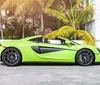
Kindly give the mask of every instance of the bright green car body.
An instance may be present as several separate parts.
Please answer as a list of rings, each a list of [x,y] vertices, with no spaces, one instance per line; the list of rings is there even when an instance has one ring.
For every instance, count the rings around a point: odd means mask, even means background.
[[[10,41],[1,42],[0,53],[2,56],[2,52],[7,48],[12,47],[16,48],[21,52],[22,58],[22,62],[75,62],[75,57],[78,51],[84,48],[91,50],[94,54],[95,58],[95,62],[100,62],[100,54],[96,47],[88,45],[80,45],[69,40],[67,39],[61,38],[63,39],[67,42],[71,41],[70,42],[72,43],[73,43],[73,44],[69,46],[70,45],[65,44],[65,45],[52,44],[40,42],[37,42],[33,40],[41,37],[41,35],[38,36],[35,36],[31,37],[18,40],[14,40]],[[32,49],[32,46],[45,47],[46,49],[49,48],[49,49],[56,48],[56,51],[53,51],[49,50],[49,52],[38,53]],[[62,50],[57,50],[60,49]]]

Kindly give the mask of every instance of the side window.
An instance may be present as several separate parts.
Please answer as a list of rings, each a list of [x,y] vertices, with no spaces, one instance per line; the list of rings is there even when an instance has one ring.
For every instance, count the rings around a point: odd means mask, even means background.
[[[61,40],[48,40],[48,41],[49,44],[53,44],[62,45]]]
[[[65,40],[60,38],[55,38],[56,40],[60,40],[62,45],[65,45]]]
[[[56,39],[50,40],[46,39],[45,38],[44,43],[52,44],[61,45],[65,45],[65,41],[60,39]]]
[[[52,40],[46,39],[48,38],[44,39],[42,38],[44,37],[40,37],[32,39],[28,40],[31,41],[39,43],[45,43],[50,44],[61,45],[65,45],[65,40],[58,38],[56,38]]]
[[[39,43],[43,43],[43,38],[42,37],[38,37],[38,38],[31,39],[30,41],[36,42]]]

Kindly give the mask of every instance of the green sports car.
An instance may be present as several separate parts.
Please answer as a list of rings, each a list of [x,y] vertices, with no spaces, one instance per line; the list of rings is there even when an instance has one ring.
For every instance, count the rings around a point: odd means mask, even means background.
[[[77,43],[72,41],[65,38],[59,37],[54,38],[56,39],[50,40],[46,38],[44,39],[45,38],[41,35],[37,36],[35,36],[22,39],[18,40],[14,40],[2,42],[0,44],[0,59],[5,65],[10,66],[14,66],[18,65],[23,62],[37,62],[35,63],[39,62],[52,63],[59,63],[74,62],[78,64],[79,65],[83,66],[87,66],[92,64],[96,62],[100,62],[100,49],[93,46],[87,45],[81,45]]]

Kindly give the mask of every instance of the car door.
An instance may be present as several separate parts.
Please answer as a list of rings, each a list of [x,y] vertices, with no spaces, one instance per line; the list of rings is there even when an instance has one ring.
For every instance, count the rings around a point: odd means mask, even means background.
[[[42,56],[50,61],[55,61],[68,60],[73,60],[75,55],[77,51],[77,49],[74,44],[69,47],[68,45],[60,43],[59,41],[55,41],[58,43],[49,43],[51,42],[47,43],[39,43],[39,48],[41,52],[41,56]]]

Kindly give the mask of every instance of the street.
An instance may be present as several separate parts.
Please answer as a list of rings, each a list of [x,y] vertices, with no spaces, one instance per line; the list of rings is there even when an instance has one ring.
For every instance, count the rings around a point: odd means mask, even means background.
[[[80,66],[73,64],[52,64],[54,65],[50,64],[48,65],[42,64],[43,65],[39,64],[23,64],[19,66],[13,67],[8,67],[4,65],[4,64],[0,62],[0,85],[100,85],[100,64],[98,64],[90,66],[85,66],[87,67]]]

